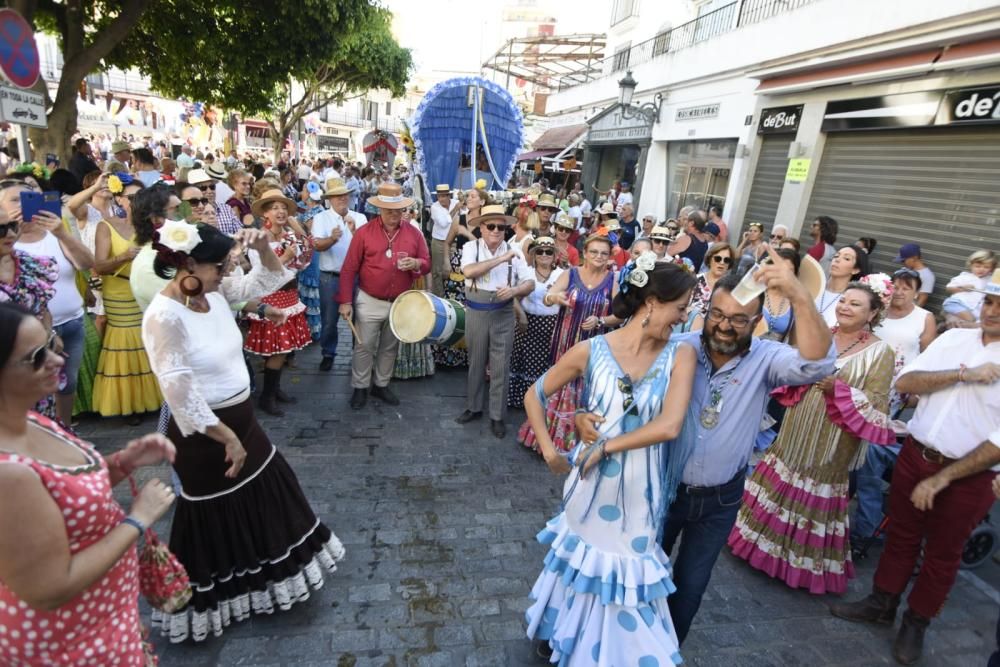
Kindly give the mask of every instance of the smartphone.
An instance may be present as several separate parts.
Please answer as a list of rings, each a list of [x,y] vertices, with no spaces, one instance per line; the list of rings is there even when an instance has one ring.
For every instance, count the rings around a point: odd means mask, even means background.
[[[48,211],[56,215],[61,217],[62,209],[61,194],[57,191],[49,191],[41,193],[30,191],[21,191],[20,196],[22,215],[22,219],[29,222],[40,211]]]

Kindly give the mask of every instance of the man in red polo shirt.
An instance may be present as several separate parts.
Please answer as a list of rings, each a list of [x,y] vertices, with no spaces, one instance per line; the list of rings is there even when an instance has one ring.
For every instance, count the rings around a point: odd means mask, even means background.
[[[390,405],[399,405],[399,400],[388,387],[392,374],[399,343],[389,327],[389,313],[392,301],[403,292],[409,289],[416,278],[430,272],[430,258],[425,239],[415,226],[401,223],[403,211],[413,204],[413,199],[402,195],[401,187],[394,183],[384,183],[378,187],[378,195],[367,200],[379,210],[379,215],[357,230],[352,240],[340,273],[339,314],[349,320],[354,316],[353,291],[357,277],[360,287],[356,302],[358,336],[352,358],[352,385],[354,389],[350,403],[352,409],[360,409],[366,404],[368,393]]]

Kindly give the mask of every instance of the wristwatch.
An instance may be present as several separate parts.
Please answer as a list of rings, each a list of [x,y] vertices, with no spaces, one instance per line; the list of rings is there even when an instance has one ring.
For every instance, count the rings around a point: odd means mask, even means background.
[[[268,304],[261,302],[257,307],[256,311],[259,318],[261,319],[265,319],[265,315],[266,309]]]
[[[601,328],[606,328],[605,318],[603,316],[598,318],[598,322]]]

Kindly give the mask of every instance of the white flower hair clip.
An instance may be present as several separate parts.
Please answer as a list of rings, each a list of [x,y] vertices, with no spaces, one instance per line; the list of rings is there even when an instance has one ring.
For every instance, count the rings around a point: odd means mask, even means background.
[[[187,254],[203,241],[195,225],[182,221],[167,220],[157,231],[159,243],[173,251]]]

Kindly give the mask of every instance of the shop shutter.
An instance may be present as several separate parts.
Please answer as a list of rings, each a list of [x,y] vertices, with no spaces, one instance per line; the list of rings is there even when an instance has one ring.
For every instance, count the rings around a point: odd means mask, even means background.
[[[794,134],[775,136],[768,136],[763,139],[744,217],[744,230],[747,222],[763,222],[768,233],[774,221],[785,180],[788,163],[788,153]],[[738,242],[739,235],[734,235],[733,241]]]
[[[873,270],[890,273],[898,267],[893,261],[901,244],[915,242],[921,245],[924,260],[936,276],[935,291],[929,302],[935,313],[946,296],[944,285],[964,269],[969,253],[982,248],[1000,252],[1000,128],[972,129],[909,130],[829,134],[803,226],[801,240],[804,249],[813,244],[809,235],[812,220],[818,215],[831,215],[839,223],[838,245],[855,242],[861,236],[875,237],[878,244],[872,258]]]

